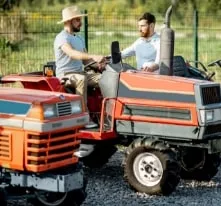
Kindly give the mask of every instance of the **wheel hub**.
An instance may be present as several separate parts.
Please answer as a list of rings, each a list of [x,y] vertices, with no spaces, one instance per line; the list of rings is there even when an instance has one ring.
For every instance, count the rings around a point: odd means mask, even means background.
[[[150,172],[151,174],[153,169],[151,165],[146,165],[144,168],[146,172],[150,174]]]
[[[140,154],[135,158],[133,166],[133,169],[135,176],[140,183],[146,186],[153,186],[159,183],[162,177],[163,173],[163,168],[161,162],[157,156],[151,153],[146,152],[141,154]]]

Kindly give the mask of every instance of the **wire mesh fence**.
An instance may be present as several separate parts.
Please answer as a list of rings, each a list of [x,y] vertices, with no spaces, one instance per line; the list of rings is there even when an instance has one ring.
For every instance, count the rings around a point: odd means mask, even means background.
[[[0,13],[0,71],[2,75],[10,73],[16,73],[27,72],[37,70],[41,70],[44,64],[48,61],[54,61],[53,41],[57,33],[61,31],[63,25],[58,25],[56,22],[60,20],[61,16],[60,12],[56,11],[52,12],[24,12]],[[182,55],[186,59],[193,60],[195,48],[194,39],[194,34],[198,33],[198,59],[206,64],[213,60],[220,58],[221,50],[221,26],[219,23],[221,20],[221,16],[211,14],[199,13],[199,17],[198,28],[194,27],[194,15],[186,16],[183,21],[171,20],[171,26],[175,33],[175,55]],[[103,15],[95,13],[90,13],[87,20],[88,24],[82,27],[81,34],[85,37],[88,42],[88,49],[89,53],[101,54],[106,55],[110,54],[110,45],[112,41],[119,41],[121,50],[130,45],[138,36],[137,21],[140,14],[136,13],[130,13],[120,16],[113,13]],[[160,15],[155,14],[157,21],[156,28],[156,32],[159,33],[164,25],[164,18]],[[125,61],[135,66],[134,58]],[[88,33],[84,33],[87,29]]]

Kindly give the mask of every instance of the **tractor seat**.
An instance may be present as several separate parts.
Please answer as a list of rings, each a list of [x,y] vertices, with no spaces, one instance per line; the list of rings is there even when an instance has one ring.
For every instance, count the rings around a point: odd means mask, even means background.
[[[189,77],[191,76],[189,72],[185,61],[183,57],[181,56],[174,56],[173,59],[173,74],[174,76]]]
[[[55,61],[50,61],[46,63],[43,67],[43,72],[44,76],[56,76],[56,66]]]
[[[56,66],[55,61],[50,61],[46,63],[43,67],[43,72],[44,76],[56,76]],[[75,89],[66,87],[64,87],[65,92],[73,94],[75,94]],[[68,79],[67,77],[63,77],[60,82],[62,84],[60,85],[65,85],[65,84]]]

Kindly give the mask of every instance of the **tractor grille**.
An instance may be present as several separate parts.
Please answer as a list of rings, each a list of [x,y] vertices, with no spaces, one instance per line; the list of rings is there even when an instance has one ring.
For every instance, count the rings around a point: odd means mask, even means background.
[[[205,87],[201,88],[202,94],[203,105],[207,105],[221,102],[220,90],[220,86],[213,86],[211,87]]]
[[[5,134],[0,134],[0,159],[6,160],[10,160],[11,158],[11,135]]]
[[[72,114],[71,103],[69,102],[61,102],[57,103],[57,106],[58,116],[64,116]]]
[[[76,140],[76,131],[72,130],[67,131],[50,134],[42,135],[28,135],[26,146],[27,148],[26,160],[27,168],[32,171],[41,171],[47,168],[47,169],[53,167],[53,165],[60,165],[66,161],[71,160],[72,160],[74,157],[76,161],[76,157],[72,154],[79,148],[80,142],[81,141]]]

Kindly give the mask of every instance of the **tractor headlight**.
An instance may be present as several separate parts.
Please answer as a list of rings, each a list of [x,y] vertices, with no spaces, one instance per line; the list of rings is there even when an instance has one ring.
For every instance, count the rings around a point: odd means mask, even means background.
[[[49,104],[51,105],[45,105],[43,106],[44,110],[44,117],[47,118],[52,118],[57,116],[57,111],[55,103],[54,105]]]
[[[205,123],[210,122],[214,120],[214,111],[212,110],[200,110],[200,115],[202,123]]]
[[[72,114],[77,114],[82,112],[82,106],[81,101],[73,101],[72,100],[71,105]]]

